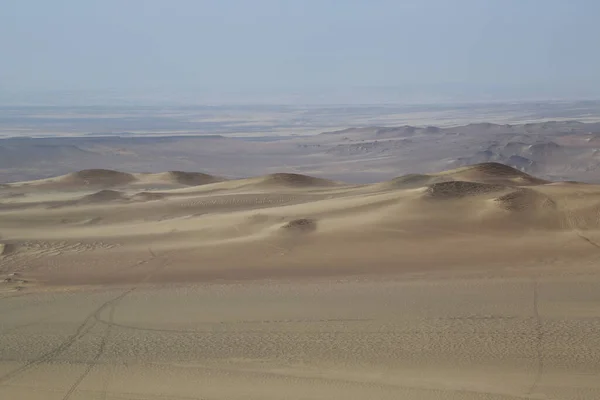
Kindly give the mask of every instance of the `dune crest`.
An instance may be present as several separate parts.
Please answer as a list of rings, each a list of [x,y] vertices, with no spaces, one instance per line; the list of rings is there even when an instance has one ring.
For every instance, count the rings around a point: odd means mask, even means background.
[[[455,180],[476,181],[501,183],[511,185],[538,185],[548,183],[548,181],[534,177],[517,169],[500,163],[490,162],[467,166],[451,170],[444,171],[436,175],[441,176],[452,176]]]
[[[273,186],[279,186],[300,188],[317,187],[326,187],[335,186],[336,182],[330,180],[294,173],[275,173],[257,178],[257,185],[268,187]]]
[[[555,210],[557,206],[554,200],[543,194],[531,189],[519,189],[501,196],[494,199],[501,207],[509,211],[517,211],[521,212],[530,211],[534,211],[542,209],[549,210]]]
[[[391,180],[377,184],[379,188],[384,189],[405,189],[421,187],[434,183],[440,180],[440,178],[436,176],[432,175],[420,174],[407,174],[394,178]]]
[[[127,173],[113,170],[103,169],[89,169],[87,170],[83,170],[65,175],[61,177],[57,178],[56,182],[71,185],[94,186],[102,186],[106,187],[123,185],[137,181],[134,175]]]
[[[119,257],[129,254],[131,265],[160,252],[148,248],[164,249],[166,258],[173,258],[171,280],[187,275],[203,280],[212,273],[220,276],[239,271],[251,276],[256,269],[265,275],[291,273],[300,264],[321,274],[363,271],[374,263],[395,270],[405,265],[441,266],[445,254],[451,254],[458,263],[471,263],[471,256],[437,242],[462,237],[466,242],[479,243],[481,233],[493,237],[502,244],[508,231],[517,235],[534,228],[539,233],[514,245],[518,247],[536,246],[546,234],[548,242],[556,239],[557,232],[576,238],[579,231],[600,229],[600,185],[527,185],[538,178],[496,163],[485,163],[434,174],[408,174],[380,184],[348,185],[301,174],[279,173],[188,188],[178,184],[161,184],[168,181],[203,182],[206,174],[136,174],[134,182],[109,188],[66,187],[62,190],[37,186],[24,197],[12,199],[0,208],[3,242],[25,237],[50,243],[48,238],[66,243],[118,243],[119,253],[101,249],[90,255],[61,255],[51,270],[36,246],[24,248],[22,257],[29,257],[26,266],[36,271],[41,280],[55,281],[60,276],[82,283],[93,281],[108,267],[97,268],[93,257],[115,255],[114,268],[126,262]],[[115,183],[130,180],[130,174],[94,170],[69,175],[72,180]],[[15,254],[2,259],[8,265],[21,265]],[[431,262],[428,248],[438,246],[436,258]],[[65,245],[47,251],[57,255]],[[89,261],[90,268],[84,272],[79,267]],[[548,251],[544,243],[540,251]]]
[[[226,179],[208,174],[197,172],[175,171],[169,171],[167,172],[153,174],[149,174],[148,177],[160,181],[188,186],[196,186],[220,182],[224,181]]]
[[[78,202],[83,204],[90,203],[100,203],[113,201],[118,200],[127,200],[127,197],[122,192],[113,190],[105,189],[89,195],[82,197]]]
[[[132,196],[131,197],[132,200],[141,201],[153,201],[160,200],[164,199],[168,197],[168,194],[159,192],[139,192]]]
[[[503,191],[507,189],[507,187],[503,185],[482,183],[466,181],[448,181],[428,185],[424,193],[427,198],[436,199],[457,199],[469,196],[474,196]]]

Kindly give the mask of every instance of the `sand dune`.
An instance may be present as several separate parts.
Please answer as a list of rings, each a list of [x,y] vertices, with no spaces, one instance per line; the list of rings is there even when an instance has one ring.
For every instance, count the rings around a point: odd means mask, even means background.
[[[477,181],[487,183],[499,183],[523,186],[530,185],[537,185],[549,182],[538,178],[503,164],[491,162],[489,163],[483,163],[446,171],[437,175],[444,176],[452,176],[454,180]]]
[[[292,173],[276,173],[258,178],[255,181],[257,186],[266,187],[287,187],[298,188],[321,187],[327,187],[336,185],[336,183],[332,181],[305,175]]]
[[[164,199],[170,195],[166,193],[154,192],[141,192],[134,194],[131,198],[132,200],[147,201],[151,201],[160,200]]]
[[[476,196],[496,192],[504,191],[508,188],[502,185],[482,183],[466,181],[447,181],[445,182],[435,183],[426,187],[425,193],[426,197],[434,199],[452,199],[461,198],[467,196]]]
[[[211,175],[197,172],[169,171],[168,172],[152,174],[135,174],[136,178],[146,182],[150,182],[167,184],[172,183],[170,184],[189,186],[196,186],[219,182],[223,181],[226,179]]]
[[[486,185],[525,186],[529,186],[545,184],[550,182],[532,176],[515,168],[503,164],[492,162],[487,162],[431,174],[412,174],[404,175],[382,183],[376,184],[377,187],[384,189],[405,189],[429,186],[434,192],[436,188],[443,190],[452,186],[460,185],[465,188],[457,190],[460,191],[465,190],[473,193],[477,192],[476,185],[469,185],[468,182],[477,183],[481,183],[480,190],[485,190]],[[462,182],[464,183],[452,184],[448,182]],[[494,190],[502,189],[499,187]],[[492,189],[489,186],[488,191]],[[472,189],[465,189],[468,187]]]
[[[528,398],[595,399],[600,397],[597,330],[600,311],[598,255],[600,250],[600,185],[545,181],[504,165],[489,163],[423,175],[413,174],[377,184],[349,185],[304,175],[286,173],[219,182],[203,175],[151,174],[87,171],[29,184],[27,195],[10,199],[0,209],[0,398],[150,398],[158,392],[165,398],[313,398],[317,399],[382,398],[479,400]],[[37,378],[35,390],[26,381]]]
[[[376,187],[383,189],[405,189],[421,187],[434,183],[443,179],[438,177],[434,175],[418,174],[407,174],[382,183],[376,184],[375,183]]]
[[[64,279],[70,282],[91,283],[106,276],[118,283],[120,274],[113,276],[111,271],[119,270],[120,261],[109,267],[94,267],[96,258],[112,255],[112,251],[74,252],[57,249],[49,260],[21,243],[33,240],[49,244],[57,241],[89,243],[105,242],[114,244],[119,250],[114,255],[133,257],[150,247],[161,249],[177,259],[176,265],[160,279],[175,280],[202,279],[206,276],[225,276],[246,265],[243,276],[289,275],[298,273],[296,265],[303,264],[302,274],[330,275],[371,272],[363,264],[376,261],[381,268],[390,272],[402,272],[406,266],[424,265],[429,269],[446,268],[449,263],[481,265],[482,261],[473,255],[478,246],[482,250],[511,231],[515,237],[499,245],[527,249],[523,258],[546,255],[548,242],[594,232],[600,227],[600,186],[568,184],[556,185],[501,164],[487,163],[426,175],[411,175],[374,185],[347,185],[304,175],[284,173],[246,179],[208,183],[204,174],[184,175],[187,183],[206,183],[196,187],[167,189],[159,191],[138,191],[140,178],[124,173],[95,170],[72,174],[53,180],[118,185],[119,190],[108,189],[92,192],[69,191],[49,197],[34,191],[24,198],[16,198],[0,212],[3,242],[11,244],[17,250],[3,260],[4,270],[27,273],[38,282],[60,283]],[[182,180],[182,174],[152,174],[153,181]],[[459,239],[476,243],[474,248],[457,251],[451,243]],[[585,250],[576,254],[587,258],[594,249],[588,242]],[[312,233],[295,237],[281,236],[286,232]],[[427,249],[435,241],[435,256]],[[489,258],[483,264],[503,261]],[[134,275],[143,274],[144,268],[139,268]],[[531,230],[536,230],[535,236],[527,236]]]
[[[510,211],[528,212],[529,211],[556,210],[556,203],[550,197],[531,189],[519,189],[494,199],[502,207]]]
[[[131,174],[117,171],[102,169],[92,169],[88,170],[84,170],[55,179],[57,183],[76,185],[103,186],[114,186],[123,185],[135,181],[135,177]]]
[[[83,196],[81,199],[77,200],[78,203],[86,204],[87,203],[101,203],[113,201],[118,200],[127,200],[123,193],[118,191],[105,189],[88,195]]]
[[[162,173],[128,173],[105,169],[89,169],[61,176],[33,181],[13,183],[5,186],[9,189],[19,189],[29,191],[71,191],[97,189],[155,189],[173,189],[210,184],[224,181],[224,178],[198,172],[171,171]]]
[[[134,183],[136,179],[134,175],[128,173],[105,169],[91,169],[80,171],[57,177],[31,181],[14,183],[7,185],[11,188],[17,188],[30,191],[34,190],[43,191],[65,191],[88,190],[92,188],[100,189],[126,185]]]

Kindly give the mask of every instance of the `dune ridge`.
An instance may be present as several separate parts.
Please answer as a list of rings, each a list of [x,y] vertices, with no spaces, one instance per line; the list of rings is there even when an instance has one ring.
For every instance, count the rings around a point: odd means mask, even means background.
[[[531,185],[529,186],[545,184],[549,182],[545,180],[537,178],[531,175],[509,166],[500,163],[492,162],[487,162],[445,171],[437,174],[439,176],[451,176],[457,180],[461,180],[478,181],[486,183],[496,182],[511,185]]]
[[[387,181],[376,184],[378,188],[385,189],[404,189],[422,187],[436,182],[442,179],[434,175],[420,174],[407,174],[392,179]]]
[[[64,176],[56,178],[57,183],[72,185],[95,186],[113,186],[124,185],[136,181],[136,178],[131,174],[114,170],[102,169],[88,169],[68,174]]]
[[[204,173],[198,172],[174,171],[169,171],[165,172],[152,174],[137,174],[138,179],[168,183],[178,184],[186,186],[197,186],[220,182],[224,181],[227,179]]]
[[[508,188],[503,185],[463,181],[451,181],[436,183],[427,186],[425,192],[426,197],[434,199],[454,199],[469,196],[476,196],[505,190]]]
[[[275,187],[280,186],[297,188],[316,187],[329,187],[337,184],[333,181],[329,180],[296,173],[274,173],[262,177],[256,178],[256,184],[264,187],[275,186]]]
[[[147,201],[152,201],[161,200],[166,198],[170,195],[167,193],[155,192],[151,192],[145,191],[144,192],[140,192],[135,194],[131,197],[132,200]]]
[[[0,293],[2,312],[0,348],[25,360],[35,360],[36,379],[43,372],[53,386],[48,394],[36,385],[33,399],[69,393],[55,390],[56,375],[66,389],[84,375],[82,388],[105,387],[110,374],[108,399],[121,388],[126,397],[155,383],[156,368],[164,368],[162,394],[178,376],[183,388],[190,388],[190,370],[207,378],[188,392],[189,396],[223,394],[223,388],[249,384],[232,398],[246,398],[248,392],[272,382],[258,398],[277,398],[293,384],[303,396],[319,384],[322,390],[348,387],[341,399],[352,398],[358,387],[364,390],[359,398],[379,398],[383,390],[399,389],[386,398],[470,399],[515,398],[501,395],[510,379],[520,378],[512,391],[525,399],[543,389],[555,394],[558,373],[575,398],[597,399],[597,349],[598,289],[589,282],[600,282],[600,184],[542,184],[534,177],[504,166],[481,164],[438,173],[412,174],[376,184],[350,185],[305,175],[284,173],[210,183],[203,175],[143,174],[95,173],[73,174],[76,184],[59,186],[52,179],[18,189],[28,196],[3,199],[0,209]],[[564,365],[579,366],[569,379],[596,388],[587,398],[565,378]],[[8,398],[26,398],[22,393],[33,393],[28,385],[0,385],[0,393],[10,390]],[[433,384],[418,392],[412,386],[425,375]],[[1,365],[7,371],[28,371],[10,359]],[[133,389],[116,371],[144,384]],[[337,367],[335,385],[321,374]],[[444,389],[457,373],[464,375],[447,393]],[[474,376],[498,383],[490,390]],[[39,357],[65,350],[58,359]],[[213,393],[206,393],[206,386],[217,378]],[[301,367],[297,361],[309,358],[311,365]],[[348,361],[357,359],[355,370],[349,370]],[[379,387],[372,379],[389,379]],[[398,382],[405,378],[409,392]],[[183,183],[207,183],[192,187]],[[76,346],[70,344],[78,331]]]
[[[104,189],[99,191],[92,194],[86,195],[82,197],[78,202],[84,204],[89,203],[100,203],[118,200],[127,200],[126,196],[122,192],[108,189]]]
[[[531,189],[522,188],[503,195],[494,199],[500,206],[507,210],[523,212],[531,210],[537,210],[542,209],[551,210],[555,210],[557,206],[555,201],[543,194]]]
[[[286,173],[208,183],[205,174],[185,175],[184,182],[205,184],[197,186],[161,186],[156,183],[181,179],[182,175],[167,173],[141,176],[101,171],[70,174],[77,183],[83,180],[113,184],[127,181],[131,183],[90,191],[90,185],[50,192],[44,185],[27,187],[28,195],[12,199],[0,209],[0,224],[3,241],[14,244],[15,250],[2,260],[8,270],[31,270],[38,282],[65,282],[89,283],[108,276],[117,283],[127,278],[119,271],[130,257],[145,259],[149,247],[162,250],[172,267],[155,278],[169,280],[205,279],[209,276],[275,276],[291,274],[318,275],[373,272],[369,265],[377,265],[376,270],[402,271],[410,266],[445,267],[450,262],[471,266],[476,260],[478,269],[492,260],[483,250],[496,241],[513,249],[505,254],[529,254],[533,257],[544,257],[550,243],[562,234],[577,238],[584,231],[591,235],[600,230],[600,185],[550,184],[513,168],[493,163],[486,163],[437,173],[405,175],[380,184],[350,185],[306,175]],[[473,244],[457,248],[449,243],[459,237]],[[96,257],[114,257],[114,261],[97,266]],[[582,257],[595,248],[586,241],[589,248],[572,252]],[[58,243],[88,243],[90,247],[54,245]],[[530,230],[538,232],[535,236],[520,238]],[[133,275],[143,273],[145,266],[132,270]],[[504,235],[509,233],[519,240],[507,241]],[[41,243],[41,247],[23,245],[30,242]],[[144,189],[147,184],[158,190]]]

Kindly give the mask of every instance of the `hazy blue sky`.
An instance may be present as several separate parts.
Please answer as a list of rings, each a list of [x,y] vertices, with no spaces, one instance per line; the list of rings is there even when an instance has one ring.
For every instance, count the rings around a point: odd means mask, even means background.
[[[198,0],[0,0],[0,90],[29,89],[38,90],[158,90],[174,92],[187,90],[246,91],[261,89],[275,92],[345,90],[356,88],[397,88],[416,93],[421,90],[521,92],[540,96],[556,94],[568,96],[600,95],[600,23],[600,1],[594,0]]]

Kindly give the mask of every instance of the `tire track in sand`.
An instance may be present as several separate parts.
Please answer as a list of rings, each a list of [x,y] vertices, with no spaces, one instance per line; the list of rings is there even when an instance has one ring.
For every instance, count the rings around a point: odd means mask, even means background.
[[[112,328],[115,324],[107,324],[97,352],[92,360],[88,362],[88,365],[84,371],[76,381],[71,386],[65,395],[61,400],[68,400],[97,364],[99,360],[103,355],[111,334]],[[114,312],[120,301],[138,288],[138,286],[150,279],[156,272],[165,268],[169,264],[159,264],[158,267],[153,270],[141,280],[138,284],[126,291],[116,298],[110,301],[98,309],[93,313],[94,325],[100,323],[102,311],[110,306],[109,319],[112,322],[114,318]],[[107,399],[109,380],[107,379],[104,384],[104,392],[103,397]],[[150,262],[158,257],[150,247],[148,250],[152,257],[145,262]]]
[[[112,298],[103,303],[85,318],[72,335],[71,335],[59,345],[53,349],[32,360],[27,362],[23,365],[0,376],[0,385],[4,385],[16,377],[41,364],[49,362],[65,352],[76,342],[86,336],[99,322],[101,313],[109,307],[115,308],[121,300],[134,291],[143,283],[144,283],[160,270],[168,266],[159,264],[159,266],[147,274],[140,282]],[[71,386],[63,398],[63,400],[67,400],[77,389],[77,388],[94,367],[103,354],[111,332],[109,325],[104,333],[96,354],[84,371]],[[151,258],[144,261],[149,262],[160,257],[150,250]]]
[[[107,325],[97,351],[93,359],[89,361],[87,366],[84,371],[71,386],[67,392],[63,397],[62,400],[66,400],[70,398],[72,394],[76,391],[78,387],[81,383],[89,374],[97,364],[98,361],[103,355],[111,333],[111,326]],[[135,290],[135,288],[131,288],[116,298],[110,301],[101,307],[93,314],[94,322],[92,327],[96,325],[101,314],[107,307],[111,308],[110,315],[111,320],[115,309],[119,302],[129,294]]]
[[[535,373],[533,381],[527,392],[527,396],[533,394],[538,387],[544,372],[544,356],[542,346],[544,337],[544,333],[542,327],[542,321],[539,312],[539,294],[538,281],[534,279],[533,283],[532,298],[532,310],[534,318],[535,343],[536,365]]]
[[[78,340],[84,337],[97,323],[95,315],[100,312],[111,303],[124,297],[132,291],[132,289],[130,289],[107,301],[86,317],[82,323],[77,327],[76,331],[58,346],[46,353],[28,362],[22,366],[0,376],[0,385],[5,383],[17,376],[38,365],[52,360],[67,350]]]

